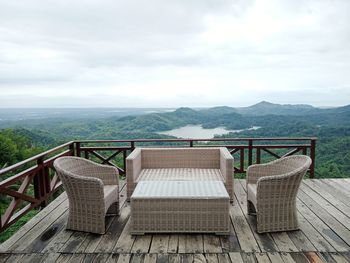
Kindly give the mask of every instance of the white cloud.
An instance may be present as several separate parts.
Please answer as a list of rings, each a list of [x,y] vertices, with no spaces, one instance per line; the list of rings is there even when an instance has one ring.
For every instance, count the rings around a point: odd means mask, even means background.
[[[316,105],[341,105],[350,103],[349,87],[350,83],[350,17],[348,13],[350,2],[345,0],[297,1],[258,0],[254,1],[239,0],[233,1],[224,0],[216,1],[209,0],[171,1],[154,0],[148,1],[59,1],[53,2],[30,0],[23,2],[0,0],[0,107],[94,106],[145,107],[205,106],[224,105],[242,106],[264,100],[287,103],[308,103]]]

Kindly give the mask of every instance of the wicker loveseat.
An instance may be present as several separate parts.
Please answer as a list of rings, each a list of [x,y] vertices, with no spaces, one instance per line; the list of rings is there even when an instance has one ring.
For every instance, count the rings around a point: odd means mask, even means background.
[[[67,194],[69,202],[69,213],[67,225],[67,229],[96,233],[105,234],[105,217],[107,213],[114,215],[119,214],[118,170],[112,166],[101,165],[85,159],[77,157],[60,157],[54,161],[54,166],[62,182]]]
[[[293,230],[299,229],[296,205],[296,197],[302,179],[312,162],[310,157],[303,155],[296,155],[282,158],[265,164],[250,165],[247,170],[247,206],[248,214],[252,214],[256,213],[257,219],[257,233]]]
[[[213,147],[211,148],[137,148],[127,157],[126,162],[127,198],[129,200],[136,186],[139,181],[222,181],[230,197],[233,202],[233,158],[227,149],[223,147]]]

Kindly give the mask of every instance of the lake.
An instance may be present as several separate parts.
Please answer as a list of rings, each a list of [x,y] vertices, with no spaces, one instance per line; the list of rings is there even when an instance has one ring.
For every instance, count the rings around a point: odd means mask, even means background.
[[[211,129],[205,129],[200,125],[188,125],[179,128],[167,131],[159,132],[157,133],[161,134],[173,136],[180,138],[188,138],[199,139],[214,138],[214,135],[220,135],[227,134],[231,132],[234,133],[238,133],[247,130],[255,130],[261,128],[257,126],[254,126],[248,129],[234,130],[228,130],[223,127],[219,127]]]

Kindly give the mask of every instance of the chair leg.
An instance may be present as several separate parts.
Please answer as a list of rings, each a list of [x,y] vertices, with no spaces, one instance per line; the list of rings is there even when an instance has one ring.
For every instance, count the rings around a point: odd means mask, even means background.
[[[247,201],[247,209],[248,215],[255,215],[256,213],[255,207],[254,206],[252,202],[248,200]]]
[[[119,204],[120,203],[116,202],[112,204],[107,211],[106,216],[114,216],[119,215]]]

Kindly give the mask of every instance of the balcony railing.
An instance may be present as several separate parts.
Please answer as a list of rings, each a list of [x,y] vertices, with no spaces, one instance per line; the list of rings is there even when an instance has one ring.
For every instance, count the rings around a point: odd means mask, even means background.
[[[235,173],[244,173],[249,165],[259,163],[268,158],[279,158],[299,153],[309,155],[313,161],[309,171],[309,177],[314,179],[316,138],[216,138],[214,139],[149,139],[127,140],[89,140],[71,141],[13,165],[0,170],[0,186],[1,202],[8,203],[7,208],[1,212],[0,232],[3,231],[31,210],[39,206],[45,207],[50,197],[62,185],[54,170],[53,165],[54,160],[63,156],[80,156],[89,159],[89,158],[104,164],[115,166],[119,171],[121,175],[125,175],[125,161],[128,154],[136,147],[218,147],[226,147],[235,158]]]

